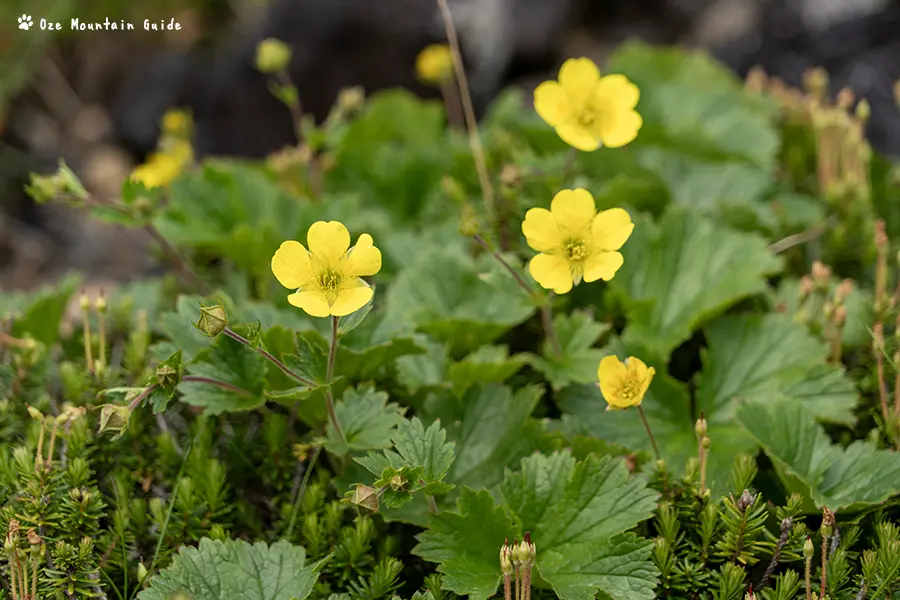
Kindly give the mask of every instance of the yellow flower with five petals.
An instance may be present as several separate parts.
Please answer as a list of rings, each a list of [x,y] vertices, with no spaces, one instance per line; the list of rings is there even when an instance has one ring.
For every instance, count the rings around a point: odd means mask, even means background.
[[[539,253],[529,261],[529,270],[533,278],[545,289],[551,289],[558,294],[565,294],[581,281],[611,280],[624,262],[622,254],[618,252],[630,236],[634,227],[628,212],[620,208],[613,208],[597,213],[593,196],[586,189],[560,190],[552,200],[550,210],[542,208],[533,208],[527,211],[522,226],[522,230],[530,247]]]
[[[601,392],[608,405],[606,410],[614,410],[627,408],[633,406],[640,406],[654,376],[656,370],[635,357],[627,357],[624,362],[614,355],[610,355],[605,357],[600,361],[597,374]]]
[[[558,81],[548,81],[539,85],[534,92],[534,105],[537,112],[557,133],[566,143],[582,151],[594,151],[602,145],[614,148],[621,147],[633,141],[642,125],[642,118],[635,108],[640,97],[639,89],[622,74],[613,74],[602,77],[596,64],[588,58],[575,58],[565,61],[559,72]]]
[[[288,296],[288,302],[315,317],[346,316],[365,306],[373,297],[373,289],[360,277],[375,275],[382,267],[382,256],[380,250],[374,246],[372,237],[365,233],[360,235],[355,246],[350,247],[350,235],[346,227],[338,221],[320,221],[312,224],[307,233],[308,250],[298,241],[284,241],[271,259],[271,267],[274,275],[284,287],[298,290]]]

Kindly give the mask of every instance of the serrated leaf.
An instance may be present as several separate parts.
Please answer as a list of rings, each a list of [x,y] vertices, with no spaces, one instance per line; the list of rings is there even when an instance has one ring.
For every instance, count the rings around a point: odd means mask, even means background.
[[[780,394],[791,397],[809,407],[818,420],[848,424],[856,422],[853,413],[858,397],[855,387],[840,368],[826,364],[828,349],[803,327],[784,315],[770,314],[763,316],[722,317],[709,325],[705,332],[709,347],[703,352],[703,370],[698,380],[697,401],[700,410],[706,411],[707,421],[732,421],[736,407],[733,398],[767,399]]]
[[[601,336],[610,329],[610,325],[597,323],[587,312],[579,311],[568,314],[559,314],[554,317],[554,327],[561,351],[561,356],[557,355],[551,343],[546,339],[543,344],[541,357],[534,360],[534,367],[545,375],[555,391],[573,383],[588,383],[596,380],[599,361],[604,355],[604,350],[593,347]]]
[[[320,385],[328,383],[326,379],[329,347],[329,343],[317,330],[300,331],[296,336],[298,353],[285,355],[282,358],[283,362],[294,372],[303,377]]]
[[[476,261],[456,247],[438,250],[430,249],[422,253],[416,263],[402,270],[387,292],[385,313],[376,334],[376,339],[385,340],[401,334],[411,334],[416,330],[424,332],[434,339],[448,344],[453,354],[463,353],[493,342],[502,335],[528,318],[534,311],[534,307],[527,296],[509,281],[509,276],[492,256],[482,256]]]
[[[252,545],[242,540],[215,541],[203,537],[198,548],[183,546],[170,565],[150,580],[150,586],[138,595],[138,600],[167,600],[170,594],[188,593],[196,600],[303,600],[310,594],[317,579],[322,562],[308,564],[304,548],[281,540],[269,546],[262,541]]]
[[[190,381],[182,381],[178,386],[178,390],[181,394],[181,401],[194,406],[201,406],[210,414],[251,410],[265,404],[264,387],[267,368],[267,361],[257,353],[229,337],[222,335],[216,338],[212,346],[198,354],[196,360],[185,367],[187,373],[194,376],[206,378],[226,385],[217,385],[206,382]]]
[[[438,563],[437,571],[443,574],[443,589],[462,595],[468,595],[471,600],[485,600],[495,593],[500,579],[499,550],[506,539],[510,539],[517,534],[514,522],[504,509],[496,504],[490,493],[485,490],[477,492],[465,487],[457,502],[457,512],[441,511],[430,520],[428,530],[416,536],[418,543],[412,552],[430,562]]]
[[[766,290],[766,277],[781,269],[781,261],[769,251],[765,240],[757,236],[728,230],[697,214],[672,206],[663,216],[658,227],[646,222],[638,222],[632,237],[622,249],[626,262],[610,285],[626,296],[629,322],[623,338],[626,345],[642,346],[665,359],[673,349],[689,338],[694,330],[741,299]]]
[[[540,428],[534,421],[529,421],[529,417],[543,394],[542,388],[535,386],[527,386],[514,391],[507,386],[493,385],[472,387],[461,399],[441,398],[441,410],[433,413],[440,417],[445,426],[449,439],[455,442],[456,457],[448,475],[448,481],[480,488],[493,487],[501,481],[504,468],[514,463],[534,449],[532,437]]]
[[[376,390],[371,384],[345,390],[342,399],[336,402],[335,411],[344,435],[343,441],[329,421],[326,426],[326,436],[317,441],[328,451],[338,455],[345,455],[355,451],[377,450],[389,447],[394,430],[402,420],[403,408],[393,403],[388,403],[388,393]]]
[[[354,459],[374,474],[385,478],[383,474],[386,469],[421,469],[421,473],[417,476],[421,481],[410,481],[413,491],[420,486],[425,488],[423,492],[428,494],[445,493],[453,486],[444,486],[443,482],[454,460],[454,442],[446,442],[446,433],[437,420],[426,430],[418,417],[401,420],[392,436],[393,450],[386,450],[381,454],[370,453],[365,457],[361,457]]]
[[[833,511],[841,509],[851,513],[880,502],[900,492],[900,455],[893,451],[878,449],[867,441],[855,441],[845,448],[831,443],[823,428],[816,424],[813,415],[808,408],[797,402],[783,401],[774,403],[747,402],[741,405],[737,412],[737,418],[767,453],[789,491],[800,491],[815,504],[807,506],[810,513],[825,505]]]
[[[622,460],[592,456],[579,463],[567,451],[549,456],[533,455],[522,460],[520,472],[506,472],[501,491],[508,516],[494,502],[488,492],[475,493],[466,488],[458,503],[459,513],[440,513],[430,521],[430,530],[418,536],[419,544],[412,552],[439,565],[438,570],[445,575],[445,586],[456,593],[482,599],[495,593],[500,577],[498,550],[503,540],[528,530],[537,549],[536,563],[541,577],[564,600],[587,600],[602,592],[616,600],[652,600],[657,573],[650,559],[651,541],[621,534],[652,515],[659,494],[647,488],[644,479],[630,476]]]
[[[450,364],[447,368],[446,378],[454,387],[457,393],[462,393],[473,385],[484,385],[494,383],[502,383],[519,371],[524,366],[533,360],[531,354],[521,353],[510,356],[507,346],[483,346],[461,360]]]

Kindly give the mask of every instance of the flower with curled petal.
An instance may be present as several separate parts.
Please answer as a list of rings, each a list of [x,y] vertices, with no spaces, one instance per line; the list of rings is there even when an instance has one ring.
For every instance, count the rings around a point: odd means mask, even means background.
[[[565,61],[559,72],[558,81],[548,81],[539,85],[534,92],[534,105],[537,112],[557,133],[566,143],[582,151],[594,151],[602,145],[613,148],[621,147],[633,141],[642,125],[642,118],[635,109],[640,95],[639,89],[622,74],[613,74],[602,77],[596,64],[588,58],[575,58]]]
[[[373,290],[361,277],[375,275],[382,267],[382,256],[380,250],[374,246],[372,237],[368,234],[361,234],[355,246],[350,247],[350,236],[346,227],[338,221],[320,221],[312,224],[307,233],[308,249],[296,241],[284,241],[271,259],[271,267],[274,275],[285,288],[298,290],[288,296],[288,302],[315,317],[346,316],[365,306],[373,297]]]
[[[627,357],[624,362],[614,355],[610,355],[603,358],[599,364],[597,374],[601,392],[608,405],[606,410],[616,410],[640,405],[649,387],[655,372],[654,367],[649,367],[642,361],[635,357]]]
[[[622,254],[618,252],[632,233],[634,226],[628,213],[622,208],[613,208],[597,213],[593,196],[586,189],[560,190],[552,200],[550,210],[542,208],[533,208],[527,211],[522,227],[528,245],[539,253],[529,262],[529,270],[533,278],[545,289],[551,289],[558,294],[565,294],[581,281],[611,280],[624,262]]]

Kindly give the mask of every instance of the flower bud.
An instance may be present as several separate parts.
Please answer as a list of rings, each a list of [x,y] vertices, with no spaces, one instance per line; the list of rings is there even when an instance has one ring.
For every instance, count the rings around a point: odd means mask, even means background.
[[[426,47],[419,54],[416,59],[416,72],[419,78],[425,82],[434,85],[440,85],[452,79],[454,66],[452,53],[448,45],[444,44],[435,44]]]
[[[268,38],[259,43],[257,47],[256,58],[256,68],[264,74],[273,75],[286,70],[290,63],[292,54],[289,46],[280,40],[273,38]]]
[[[806,541],[803,548],[803,553],[805,558],[810,559],[813,557],[815,550],[811,537],[807,535]]]
[[[27,405],[27,411],[30,417],[35,420],[39,422],[43,422],[44,416],[39,410],[30,405]]]
[[[142,561],[138,563],[137,571],[138,583],[142,582],[146,580],[149,574],[148,570]]]
[[[854,101],[855,96],[852,90],[847,87],[843,87],[838,94],[836,100],[837,106],[843,110],[847,111],[852,105]]]
[[[222,304],[208,306],[202,305],[200,309],[201,313],[198,321],[195,325],[203,334],[209,337],[214,337],[220,334],[228,324],[226,312]]]
[[[377,490],[369,486],[361,485],[357,485],[352,493],[350,500],[351,503],[357,506],[364,508],[373,512],[378,512],[379,506],[378,494]]]
[[[707,422],[704,417],[702,411],[700,418],[696,421],[694,430],[697,437],[702,439],[706,435],[707,431]]]
[[[107,301],[104,292],[101,290],[95,302],[95,307],[99,314],[103,314],[107,311]]]
[[[81,309],[84,313],[90,310],[91,303],[89,298],[86,292],[82,289],[79,304]]]
[[[466,237],[472,237],[478,234],[480,230],[479,223],[473,207],[470,203],[467,202],[462,205],[461,210],[459,226],[459,230],[460,234]]]
[[[352,114],[357,112],[362,109],[365,103],[365,93],[363,88],[359,86],[342,89],[339,93],[337,101],[338,106],[341,111],[346,114]]]
[[[866,99],[861,99],[858,103],[855,110],[855,115],[863,124],[867,123],[871,116],[871,107]]]
[[[179,371],[175,368],[162,362],[156,369],[156,376],[159,386],[165,389],[172,389],[180,383],[181,377]]]
[[[513,574],[514,570],[511,558],[511,550],[507,540],[501,548],[500,553],[500,563],[502,574]]]
[[[101,433],[108,430],[113,431],[120,435],[123,433],[128,426],[132,410],[128,405],[105,404],[100,406],[101,412],[100,424],[98,432]]]
[[[804,275],[800,280],[799,285],[799,289],[800,301],[804,300],[810,296],[815,289],[815,283],[810,275]]]
[[[839,306],[842,305],[853,291],[854,283],[852,279],[843,279],[836,287],[834,297],[835,304]]]
[[[704,449],[709,449],[711,445],[711,439],[707,436],[703,436],[701,440],[701,444]]]
[[[847,316],[847,310],[846,306],[842,305],[836,308],[834,314],[834,322],[836,326],[841,327],[845,324]]]

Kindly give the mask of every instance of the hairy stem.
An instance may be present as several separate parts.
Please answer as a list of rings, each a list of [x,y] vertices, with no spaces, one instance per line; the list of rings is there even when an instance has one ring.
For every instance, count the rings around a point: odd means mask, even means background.
[[[647,420],[644,412],[642,406],[638,405],[638,411],[644,426],[652,445],[653,450],[657,461],[661,460],[661,455],[658,448],[657,443]]]
[[[181,257],[175,249],[160,233],[152,223],[144,225],[144,229],[150,236],[161,248],[168,258],[175,266],[185,279],[189,280],[198,290],[205,295],[210,294],[210,289]]]
[[[322,450],[321,447],[317,447],[314,452],[308,464],[298,491],[293,504],[291,516],[284,539],[290,542],[294,528],[299,507],[305,494],[312,472]]]
[[[187,375],[181,378],[183,382],[194,382],[206,384],[226,390],[248,398],[254,397],[254,394],[236,385],[215,379],[201,376]]]
[[[301,383],[310,387],[314,387],[317,385],[312,381],[303,377],[293,371],[282,362],[264,349],[258,346],[254,347],[247,339],[233,331],[229,327],[225,327],[222,332],[229,337],[253,350],[257,352],[276,366],[287,376]]]
[[[828,548],[828,536],[824,534],[822,535],[821,560],[821,581],[819,598],[824,600],[827,581],[827,570]]]
[[[470,144],[480,184],[484,206],[489,216],[494,216],[494,192],[488,175],[483,148],[478,134],[477,123],[468,82],[463,63],[459,41],[450,10],[446,0],[437,0],[453,59],[455,75],[459,86],[460,96]]]
[[[326,371],[326,381],[329,385],[332,381],[336,358],[336,354],[338,342],[338,328],[339,318],[332,315],[332,332]],[[336,433],[339,439],[342,443],[346,443],[346,438],[340,424],[337,416],[331,386],[326,389],[325,395],[329,418]]]

